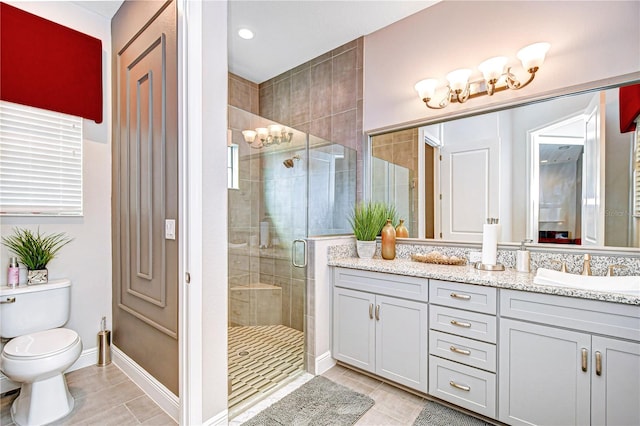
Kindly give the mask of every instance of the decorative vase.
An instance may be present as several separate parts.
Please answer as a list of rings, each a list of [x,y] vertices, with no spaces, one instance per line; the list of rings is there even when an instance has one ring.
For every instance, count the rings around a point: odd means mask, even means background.
[[[356,240],[356,247],[357,253],[359,258],[364,258],[369,259],[373,257],[375,253],[376,249],[376,241],[364,241]]]
[[[407,228],[404,224],[404,219],[400,219],[399,223],[396,227],[395,229],[397,238],[407,238],[409,237],[409,233]]]
[[[40,284],[44,284],[48,282],[48,271],[45,267],[45,269],[33,270],[27,270],[27,285]]]
[[[391,222],[391,219],[387,219],[387,223],[383,228],[381,232],[381,254],[383,259],[389,260],[393,260],[395,257],[395,248],[396,232]]]

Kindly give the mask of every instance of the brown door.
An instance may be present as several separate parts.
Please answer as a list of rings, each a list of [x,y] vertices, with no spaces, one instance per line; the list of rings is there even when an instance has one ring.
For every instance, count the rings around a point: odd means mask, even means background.
[[[114,100],[112,225],[113,235],[113,341],[116,346],[174,393],[178,394],[178,230],[175,226],[178,222],[177,72],[176,21],[176,2],[125,1],[112,22]]]

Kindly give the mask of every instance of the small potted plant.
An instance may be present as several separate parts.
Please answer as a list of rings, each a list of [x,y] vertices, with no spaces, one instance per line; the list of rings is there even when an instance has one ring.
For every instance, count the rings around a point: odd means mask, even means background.
[[[6,237],[2,237],[2,243],[11,251],[17,255],[19,263],[25,265],[28,271],[27,280],[27,285],[36,284],[42,284],[48,282],[48,271],[46,267],[49,262],[53,259],[61,248],[73,240],[63,233],[49,234],[41,234],[39,230],[35,233],[27,229],[14,228],[14,235]]]
[[[376,238],[387,221],[388,208],[384,203],[374,202],[361,202],[355,206],[348,221],[351,225],[357,241],[356,246],[357,253],[360,258],[372,258],[375,253],[376,247]]]

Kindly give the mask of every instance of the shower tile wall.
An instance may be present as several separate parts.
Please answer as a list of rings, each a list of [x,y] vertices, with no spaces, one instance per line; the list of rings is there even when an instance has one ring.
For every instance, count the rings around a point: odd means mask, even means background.
[[[357,166],[356,177],[357,199],[362,199],[362,154],[363,132],[362,124],[363,110],[363,54],[364,38],[361,37],[281,74],[259,85],[259,100],[260,115],[309,133],[329,141],[357,150]]]
[[[280,75],[259,85],[229,73],[229,104],[238,108],[356,150],[357,168],[353,169],[354,153],[346,150],[342,160],[336,153],[334,184],[337,200],[342,200],[330,209],[312,209],[309,232],[313,233],[316,226],[325,233],[349,232],[344,221],[353,204],[352,199],[338,196],[340,191],[351,194],[357,188],[356,199],[362,199],[362,160],[363,38],[359,38]],[[304,152],[290,151],[270,156],[251,150],[242,139],[241,130],[271,124],[256,117],[249,118],[230,107],[229,120],[232,142],[238,145],[240,160],[239,190],[229,190],[229,288],[259,283],[281,288],[281,323],[301,331],[304,327],[304,307],[305,277],[301,269],[292,267],[289,258],[291,236],[306,236],[306,218],[292,217],[284,211],[297,211],[295,203],[306,202],[305,192],[295,189],[306,183],[296,175],[302,167],[284,168],[281,162],[297,153],[304,159]],[[236,290],[229,290],[236,300],[232,302],[230,297],[230,325],[253,325],[257,318],[264,318],[256,304],[240,302],[250,297]],[[261,249],[250,243],[259,233],[259,224],[268,214],[272,225],[271,230],[278,242],[276,247]],[[310,177],[310,185],[313,190],[326,184],[325,178],[318,174]],[[275,192],[290,195],[276,205],[269,201]],[[275,174],[267,176],[263,170],[275,170]],[[251,292],[255,297],[259,297],[257,292]]]
[[[259,88],[257,84],[229,72],[228,77],[228,103],[233,106],[239,108],[257,115],[259,114]]]
[[[299,161],[305,161],[305,148],[299,145],[306,143],[306,138],[298,131],[295,136],[298,146],[286,151],[253,150],[244,141],[240,130],[268,126],[272,121],[229,106],[230,142],[238,145],[239,163],[239,189],[228,190],[229,204],[229,325],[268,325],[281,324],[302,331],[304,327],[304,297],[305,279],[303,270],[292,267],[290,257],[292,239],[306,236],[306,174]],[[259,248],[260,221],[270,221],[270,243],[268,248]],[[237,84],[241,80],[230,76],[230,97],[239,89],[244,89],[251,84]],[[285,168],[281,162],[297,154],[301,155],[302,160],[296,160],[294,168]]]

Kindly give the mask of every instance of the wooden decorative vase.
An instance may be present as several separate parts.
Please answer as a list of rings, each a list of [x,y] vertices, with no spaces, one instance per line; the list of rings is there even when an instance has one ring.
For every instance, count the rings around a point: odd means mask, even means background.
[[[397,238],[407,238],[409,237],[409,233],[407,228],[404,224],[404,219],[400,219],[400,221],[398,225],[397,225],[395,229]]]

